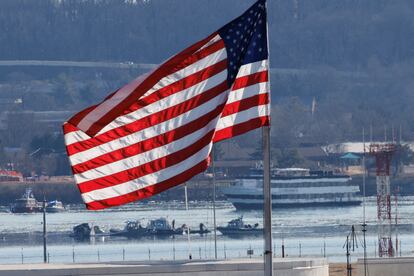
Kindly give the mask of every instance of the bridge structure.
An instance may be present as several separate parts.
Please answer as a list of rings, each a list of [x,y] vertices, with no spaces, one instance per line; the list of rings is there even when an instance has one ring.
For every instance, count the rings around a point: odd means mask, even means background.
[[[120,62],[94,61],[76,61],[54,60],[0,60],[0,67],[15,66],[33,66],[56,67],[67,67],[90,68],[107,68],[132,69],[151,70],[156,68],[160,64],[144,63],[138,63],[130,61]],[[288,75],[302,76],[311,74],[318,75],[334,74],[335,76],[347,78],[365,78],[369,76],[364,72],[355,72],[334,70],[329,71],[318,69],[285,68],[270,68],[269,72],[272,75]]]

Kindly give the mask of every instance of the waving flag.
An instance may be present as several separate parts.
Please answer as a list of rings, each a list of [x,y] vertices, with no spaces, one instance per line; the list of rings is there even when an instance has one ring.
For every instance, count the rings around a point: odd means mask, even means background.
[[[236,136],[269,123],[269,100],[267,31],[265,0],[259,0],[242,15],[209,36],[186,49],[168,60],[153,71],[132,81],[109,96],[103,101],[76,114],[63,125],[66,146],[75,179],[84,201],[88,209],[100,209],[123,204],[149,197],[188,180],[208,167],[208,159],[213,143]]]

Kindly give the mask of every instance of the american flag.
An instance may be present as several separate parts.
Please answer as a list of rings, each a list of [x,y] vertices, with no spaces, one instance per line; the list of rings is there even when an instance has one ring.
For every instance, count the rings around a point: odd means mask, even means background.
[[[236,136],[265,125],[269,125],[270,115],[269,100],[266,0],[259,0],[243,14],[206,38],[196,43],[168,60],[151,72],[139,77],[110,95],[100,103],[90,107],[76,114],[63,125],[66,147],[75,179],[87,208],[94,210],[120,205],[149,197],[186,181],[205,170],[209,164],[209,156],[213,143]]]

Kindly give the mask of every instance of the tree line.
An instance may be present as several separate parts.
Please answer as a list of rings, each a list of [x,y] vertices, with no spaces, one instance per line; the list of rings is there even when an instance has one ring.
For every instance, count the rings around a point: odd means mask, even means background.
[[[268,1],[270,52],[271,67],[289,69],[271,73],[272,113],[272,143],[278,156],[296,155],[285,148],[293,149],[304,144],[319,145],[329,143],[361,140],[363,127],[367,132],[372,126],[374,139],[382,140],[386,128],[389,140],[393,129],[396,137],[401,127],[404,140],[414,140],[414,92],[414,16],[414,2],[410,0],[312,0],[299,0],[293,1]],[[129,0],[122,1],[100,0],[89,1],[79,0],[1,0],[0,5],[0,60],[25,59],[134,62],[145,63],[159,63],[185,47],[206,36],[245,10],[254,1],[228,0]],[[78,110],[99,101],[112,91],[142,73],[135,70],[105,69],[49,69],[11,67],[6,69],[0,67],[0,97],[22,98],[24,103],[17,108],[23,110]],[[34,137],[42,137],[37,128],[30,132],[30,122],[24,119],[25,135],[21,135],[21,124],[9,123],[10,128],[15,128],[13,137],[2,134],[2,146],[22,146],[30,150],[34,149]],[[246,147],[255,148],[260,140],[256,131],[235,140]]]

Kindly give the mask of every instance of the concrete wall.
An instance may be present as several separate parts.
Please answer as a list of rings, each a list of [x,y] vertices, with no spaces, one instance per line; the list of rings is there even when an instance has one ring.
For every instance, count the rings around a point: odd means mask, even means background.
[[[414,275],[414,257],[396,257],[394,258],[369,258],[366,260],[367,266],[367,275],[384,276],[410,276]],[[357,269],[358,275],[364,275],[364,263],[363,259],[358,259],[357,265]]]
[[[99,275],[103,276],[110,275],[124,276],[128,275],[147,276],[212,276],[263,276],[263,263],[262,259],[239,259],[235,260],[215,261],[168,262],[123,262],[88,264],[36,264],[14,265],[4,265],[0,266],[0,276],[31,276],[50,275],[54,276],[73,275]],[[274,267],[275,275],[280,276],[328,276],[329,271],[329,267],[326,259],[294,259],[287,258],[283,259],[274,259]]]

